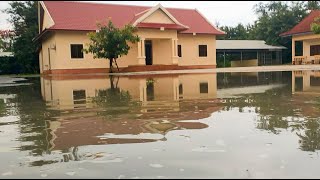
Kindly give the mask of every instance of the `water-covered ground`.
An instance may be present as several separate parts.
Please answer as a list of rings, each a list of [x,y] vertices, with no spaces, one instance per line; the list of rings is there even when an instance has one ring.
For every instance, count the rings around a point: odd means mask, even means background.
[[[0,77],[0,178],[316,178],[320,176],[320,159],[318,155],[320,147],[320,71],[295,71],[291,72],[212,73],[114,76],[109,77],[105,75],[13,78]]]

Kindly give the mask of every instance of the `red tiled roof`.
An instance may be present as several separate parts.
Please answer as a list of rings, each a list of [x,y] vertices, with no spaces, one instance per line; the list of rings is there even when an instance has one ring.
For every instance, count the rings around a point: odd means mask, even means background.
[[[296,34],[305,33],[311,32],[311,25],[316,17],[320,17],[320,10],[312,10],[309,15],[306,17],[299,23],[290,30],[279,35],[282,36],[288,36]]]
[[[78,30],[82,30],[91,31],[96,30],[96,25],[97,21],[101,21],[105,20],[110,17],[114,24],[118,27],[123,27],[125,24],[132,23],[140,16],[148,11],[144,11],[153,7],[138,6],[126,5],[104,4],[93,3],[75,2],[49,1],[43,1],[52,18],[55,24],[49,29]],[[191,9],[186,9],[166,8],[168,12],[172,14],[180,23],[189,27],[190,28],[180,33],[194,33],[212,34],[221,35],[225,33],[212,26],[204,17],[195,10]]]

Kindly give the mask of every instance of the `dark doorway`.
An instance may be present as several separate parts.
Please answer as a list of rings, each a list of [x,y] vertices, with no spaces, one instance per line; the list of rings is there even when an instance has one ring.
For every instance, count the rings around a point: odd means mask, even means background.
[[[150,40],[146,40],[145,43],[145,51],[146,61],[146,65],[151,65],[153,64],[152,55],[152,41]]]

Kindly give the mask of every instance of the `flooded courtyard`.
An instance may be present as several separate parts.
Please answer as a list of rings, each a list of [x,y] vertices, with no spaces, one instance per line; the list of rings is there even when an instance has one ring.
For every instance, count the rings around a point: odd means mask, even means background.
[[[98,75],[58,76],[41,77],[13,78],[0,77],[0,178],[312,178],[319,177],[320,158],[318,154],[320,147],[320,71],[282,71],[272,72],[169,74],[114,76]]]

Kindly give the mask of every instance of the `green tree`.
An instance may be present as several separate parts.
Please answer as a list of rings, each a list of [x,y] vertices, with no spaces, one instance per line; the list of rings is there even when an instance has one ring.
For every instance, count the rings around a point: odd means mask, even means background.
[[[135,43],[140,40],[138,35],[134,35],[136,28],[131,25],[125,25],[123,29],[116,28],[110,19],[107,26],[100,23],[97,24],[98,28],[98,32],[92,32],[88,34],[90,41],[88,49],[84,49],[84,52],[89,53],[93,53],[94,58],[105,58],[109,60],[110,72],[112,72],[112,65],[114,61],[118,68],[117,62],[117,58],[128,54],[130,47],[127,42]]]
[[[14,38],[15,35],[13,31],[11,30],[0,30],[0,51],[7,52],[12,52],[12,42]]]
[[[318,18],[315,18],[313,23],[311,25],[311,30],[316,34],[320,34],[320,17],[316,17]]]
[[[320,9],[320,1],[306,1],[305,8],[308,10],[313,10]]]
[[[10,7],[4,11],[10,15],[9,22],[12,23],[16,37],[13,43],[13,53],[16,59],[19,66],[20,73],[39,73],[39,60],[37,51],[38,45],[33,43],[32,40],[38,33],[38,16],[37,18],[38,2],[36,1],[13,1],[9,3]]]
[[[226,35],[224,36],[218,36],[218,39],[225,40],[245,40],[252,39],[252,37],[250,37],[250,33],[251,33],[252,26],[249,24],[246,26],[242,25],[244,24],[239,23],[236,27],[223,26],[220,28],[221,30],[226,32]]]
[[[2,39],[1,37],[0,40],[0,51],[4,49],[4,43],[5,43]]]

